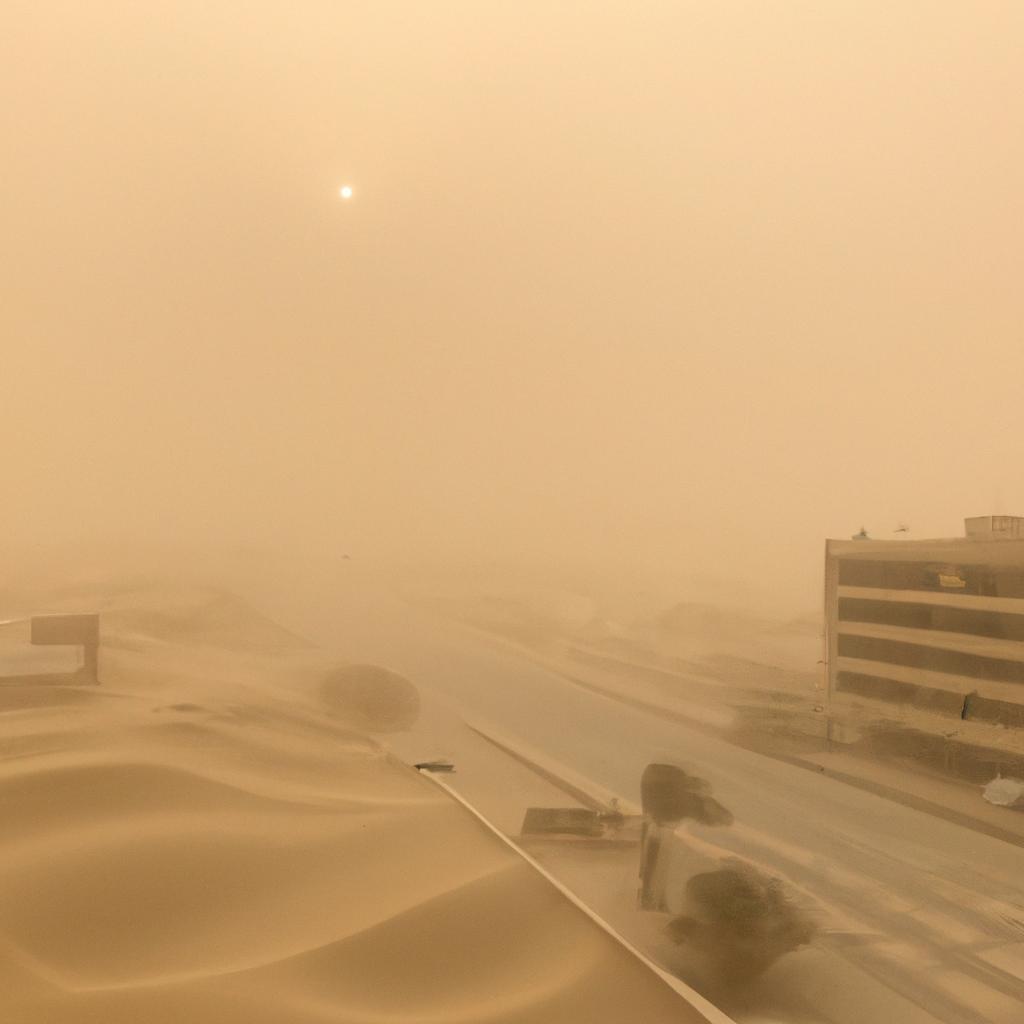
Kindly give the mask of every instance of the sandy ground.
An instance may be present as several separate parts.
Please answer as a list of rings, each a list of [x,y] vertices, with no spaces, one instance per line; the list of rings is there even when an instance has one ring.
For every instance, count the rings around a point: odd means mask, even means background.
[[[0,1004],[8,1024],[154,1022],[276,1024],[310,1022],[654,1022],[704,1019],[440,790],[388,756],[366,727],[392,727],[410,713],[409,693],[398,689],[391,700],[361,705],[344,686],[322,687],[327,663],[290,634],[228,596],[200,591],[140,588],[48,595],[45,610],[84,607],[104,613],[101,687],[0,686]],[[6,616],[34,610],[40,599],[7,597]]]

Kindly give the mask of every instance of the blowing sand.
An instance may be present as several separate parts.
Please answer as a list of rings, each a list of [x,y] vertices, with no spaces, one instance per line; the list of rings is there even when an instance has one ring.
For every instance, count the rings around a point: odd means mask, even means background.
[[[415,697],[400,678],[375,677],[392,688],[392,700],[366,700],[366,674],[335,671],[296,638],[224,594],[147,588],[50,597],[46,610],[85,606],[103,612],[102,685],[95,688],[0,686],[0,1018],[9,1024],[155,1022],[301,1024],[305,1022],[654,1022],[704,1019],[436,787],[388,757],[365,729],[401,727],[415,711]]]

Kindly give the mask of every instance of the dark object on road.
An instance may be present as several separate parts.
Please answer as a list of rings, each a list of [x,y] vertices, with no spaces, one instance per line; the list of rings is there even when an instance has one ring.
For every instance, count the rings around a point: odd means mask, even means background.
[[[616,810],[602,811],[579,807],[569,808],[552,808],[530,807],[526,812],[521,829],[522,835],[557,835],[578,836],[588,838],[600,838],[613,837],[621,830],[627,818]]]
[[[439,761],[432,761],[422,762],[414,764],[414,768],[420,771],[425,771],[433,773],[445,772],[450,773],[455,771],[454,764],[450,762],[437,760]]]
[[[604,829],[598,812],[587,808],[553,808],[529,807],[526,812],[521,829],[522,835],[570,835],[596,838],[604,835]]]
[[[328,710],[349,722],[353,728],[366,732],[391,732],[409,729],[418,719],[420,711],[420,698],[415,686],[403,676],[376,665],[357,664],[336,669],[323,678],[320,685],[320,697]]]
[[[641,844],[640,883],[637,900],[639,909],[658,912],[667,911],[667,887],[669,879],[669,868],[666,844],[672,830],[686,819],[713,826],[727,826],[733,823],[733,815],[711,795],[711,788],[707,781],[692,775],[675,765],[662,763],[652,763],[647,766],[641,778],[641,793],[644,822]]]
[[[641,781],[642,805],[644,815],[660,826],[674,826],[687,819],[714,826],[727,826],[733,824],[733,815],[710,795],[712,789],[707,781],[692,775],[673,764],[651,763],[644,771]]]
[[[684,913],[669,922],[669,933],[677,942],[690,944],[707,962],[710,969],[722,980],[737,981],[757,977],[781,957],[810,941],[815,931],[814,925],[805,912],[786,897],[781,882],[740,861],[728,861],[723,869],[694,875],[686,884]]]

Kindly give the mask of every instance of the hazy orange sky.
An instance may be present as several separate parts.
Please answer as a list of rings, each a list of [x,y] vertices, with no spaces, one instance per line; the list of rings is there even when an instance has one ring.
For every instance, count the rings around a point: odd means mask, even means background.
[[[824,536],[848,536],[863,524],[882,537],[905,519],[915,537],[959,533],[963,515],[1024,511],[1023,410],[1024,5],[1014,2],[483,2],[160,2],[8,0],[1,20],[2,168],[4,531],[17,542],[51,537],[327,545],[366,559],[429,550],[440,556],[607,562],[772,581],[789,595],[816,599]]]

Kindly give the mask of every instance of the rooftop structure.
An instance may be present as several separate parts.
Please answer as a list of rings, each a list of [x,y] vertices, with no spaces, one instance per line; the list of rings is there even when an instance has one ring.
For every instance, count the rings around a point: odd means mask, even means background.
[[[965,519],[965,534],[968,539],[1024,539],[1024,517],[1003,515],[971,517]]]

